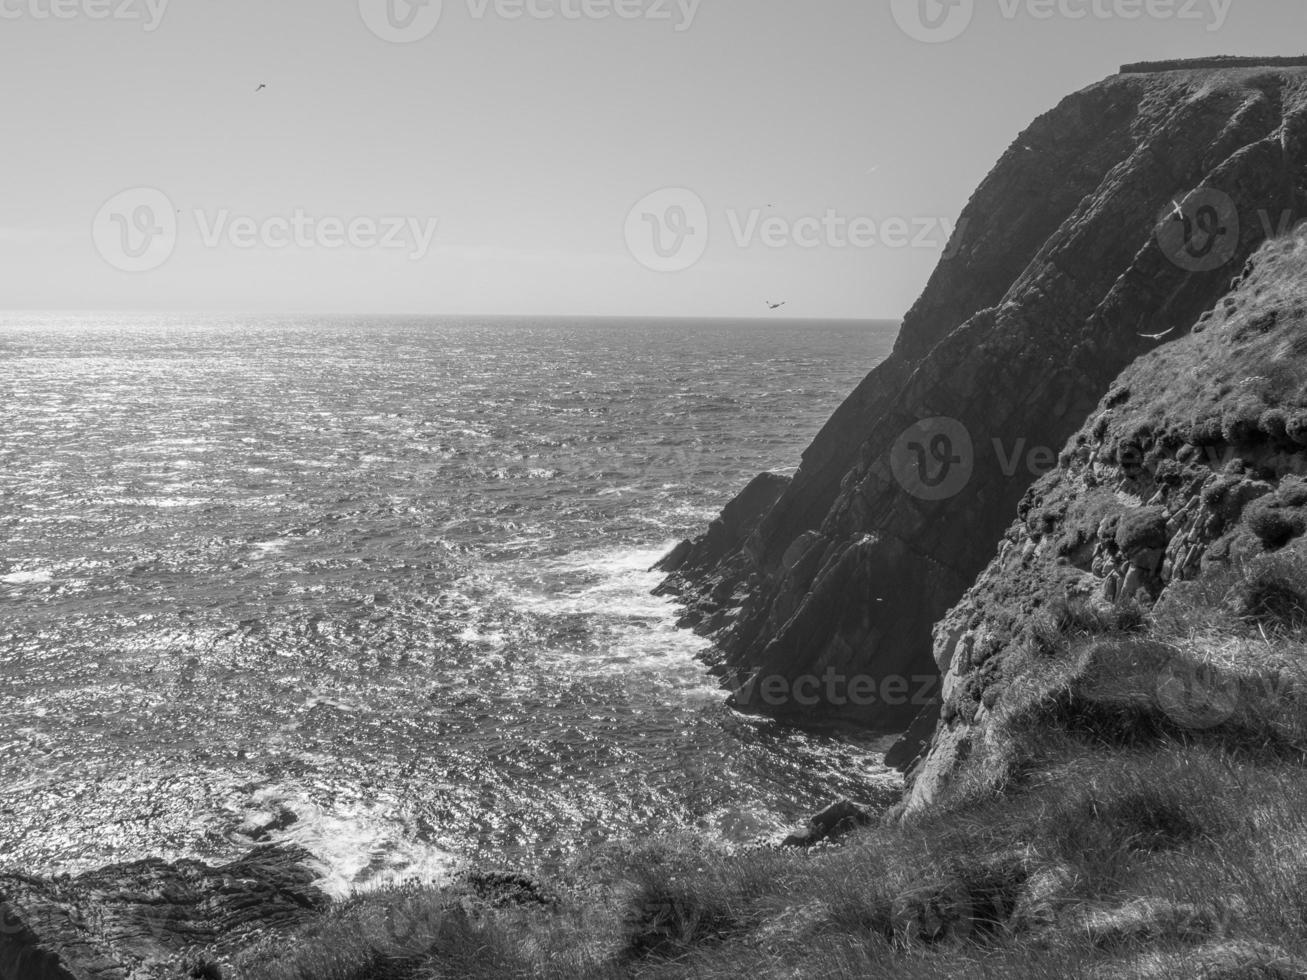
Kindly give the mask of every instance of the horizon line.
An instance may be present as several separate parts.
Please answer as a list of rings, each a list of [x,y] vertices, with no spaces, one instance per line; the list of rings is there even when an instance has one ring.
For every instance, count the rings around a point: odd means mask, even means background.
[[[481,313],[296,311],[268,311],[248,310],[236,311],[185,309],[165,310],[70,308],[66,309],[0,309],[0,317],[24,315],[99,315],[144,316],[311,317],[345,318],[378,317],[416,319],[473,318],[498,319],[550,319],[610,320],[719,321],[881,323],[902,323],[903,316],[777,316],[738,314],[679,314],[535,313]]]

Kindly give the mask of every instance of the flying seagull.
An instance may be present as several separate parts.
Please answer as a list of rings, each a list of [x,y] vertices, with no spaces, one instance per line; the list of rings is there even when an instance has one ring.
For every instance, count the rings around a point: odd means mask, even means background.
[[[1156,334],[1139,334],[1140,337],[1151,340],[1161,340],[1167,337],[1176,331],[1177,327],[1173,327],[1163,332]]]
[[[262,91],[268,87],[266,83],[262,83],[256,88],[255,93],[257,93]]]
[[[770,301],[765,301],[766,305],[768,306],[769,310],[773,311],[778,309],[787,305],[787,301],[783,301],[778,303],[773,303]]]

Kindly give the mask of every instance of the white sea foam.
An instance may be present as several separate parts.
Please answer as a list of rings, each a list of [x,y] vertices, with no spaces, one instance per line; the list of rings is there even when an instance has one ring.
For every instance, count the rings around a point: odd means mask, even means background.
[[[504,646],[507,641],[505,634],[499,631],[482,632],[472,625],[468,625],[458,635],[458,639],[468,644],[492,647],[496,648]]]
[[[152,507],[167,509],[194,507],[203,505],[211,502],[211,498],[181,497],[106,497],[100,503],[111,506]]]
[[[366,705],[340,698],[326,695],[315,695],[306,700],[304,706],[306,711],[319,706],[329,707],[345,713],[361,713],[367,710]]]
[[[50,583],[53,579],[53,573],[48,570],[35,570],[13,573],[0,577],[0,583],[19,586],[24,585]]]
[[[399,800],[337,800],[328,807],[321,806],[299,788],[268,787],[255,794],[245,815],[245,832],[267,824],[280,812],[287,809],[297,817],[289,826],[270,835],[271,840],[302,846],[319,860],[317,886],[338,899],[353,893],[415,881],[425,884],[438,884],[449,879],[458,862],[453,854],[420,840],[400,814]]]
[[[641,618],[660,623],[675,622],[675,605],[667,598],[656,596],[652,592],[665,576],[652,568],[676,545],[671,542],[659,547],[639,549],[605,549],[577,552],[549,562],[543,570],[548,574],[574,576],[579,580],[575,589],[558,593],[519,597],[520,604],[530,610]]]
[[[251,548],[254,552],[253,560],[261,560],[282,553],[292,540],[288,538],[276,538],[271,540],[252,544]]]
[[[721,692],[697,658],[710,644],[689,630],[677,628],[678,608],[671,599],[653,594],[664,576],[652,567],[674,547],[675,541],[653,548],[598,549],[576,552],[554,560],[536,570],[554,583],[550,589],[514,587],[508,591],[515,606],[522,611],[539,615],[580,616],[609,630],[605,657],[589,657],[573,666],[605,673],[617,666],[650,670],[704,696],[719,697]]]

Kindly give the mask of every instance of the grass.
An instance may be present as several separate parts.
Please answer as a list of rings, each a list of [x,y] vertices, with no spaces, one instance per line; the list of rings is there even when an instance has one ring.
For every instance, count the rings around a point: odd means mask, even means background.
[[[1124,437],[1135,433],[1133,441],[1122,439],[1122,443],[1136,446],[1143,458],[1169,441],[1202,447],[1221,444],[1246,445],[1260,442],[1292,451],[1307,445],[1307,363],[1301,330],[1307,322],[1307,287],[1300,274],[1307,257],[1307,241],[1295,236],[1270,241],[1257,253],[1240,288],[1204,319],[1194,333],[1220,333],[1229,343],[1211,344],[1202,335],[1182,339],[1153,352],[1146,363],[1129,368],[1107,402],[1112,414],[1100,419],[1101,435],[1111,430]]]
[[[1108,395],[1105,412],[1068,452],[1085,470],[1094,459],[1148,490],[1123,514],[1118,485],[1079,477],[1046,483],[1021,505],[1020,520],[1053,537],[1055,562],[1003,563],[980,581],[986,630],[962,651],[967,668],[943,710],[945,721],[987,719],[972,729],[961,771],[928,808],[860,829],[834,849],[723,851],[694,836],[610,845],[584,853],[545,886],[504,875],[476,875],[441,889],[414,888],[357,896],[296,935],[273,937],[224,963],[224,976],[258,980],[726,978],[938,978],[1024,980],[1146,978],[1195,980],[1307,976],[1307,480],[1284,468],[1307,444],[1307,326],[1306,242],[1274,242],[1259,253],[1241,288],[1202,324],[1220,344],[1189,337],[1162,348]],[[1158,493],[1173,505],[1200,488],[1212,561],[1194,581],[1151,573],[1140,603],[1048,598],[1084,578],[1099,554],[1153,568],[1171,534],[1167,512],[1146,503]],[[1216,553],[1217,535],[1257,543]]]
[[[1307,567],[1290,555],[1272,555],[1218,581],[1210,578],[1174,591],[1151,614],[1133,606],[1110,613],[1076,603],[1047,610],[1025,675],[1014,679],[995,709],[1002,750],[989,758],[982,749],[949,796],[921,814],[864,828],[839,847],[808,852],[767,848],[727,853],[694,836],[612,845],[581,854],[550,889],[513,876],[479,874],[443,889],[411,888],[355,897],[295,936],[272,938],[224,965],[225,975],[257,980],[431,980],[435,978],[828,978],[896,977],[1048,980],[1081,977],[1307,977],[1307,623]]]
[[[1240,941],[1290,949],[1307,947],[1307,785],[1298,768],[1281,764],[1243,765],[1220,750],[1162,744],[1118,752],[1050,750],[1050,765],[1020,791],[897,826],[872,828],[844,847],[815,856],[767,850],[744,854],[716,853],[693,840],[672,839],[635,848],[557,908],[487,908],[462,903],[449,894],[415,890],[359,898],[295,941],[247,958],[241,976],[325,980],[416,977],[939,977],[1057,978],[1093,975],[1094,969],[1118,967],[1135,955],[1169,952],[1177,959],[1205,945]]]
[[[222,962],[223,975],[252,980],[612,979],[934,977],[1016,980],[1134,977],[1222,979],[1307,976],[1307,484],[1290,463],[1307,445],[1306,241],[1286,238],[1259,251],[1238,290],[1189,337],[1167,345],[1124,374],[1098,418],[1065,454],[1062,481],[1044,481],[1018,511],[1027,528],[1051,536],[1053,562],[1001,562],[979,582],[985,631],[959,653],[967,662],[941,715],[972,723],[961,771],[929,808],[863,828],[835,848],[722,850],[691,836],[591,848],[544,886],[511,875],[479,874],[436,890],[417,887],[356,896],[293,936],[277,936]],[[1163,586],[1161,563],[1177,503],[1204,508],[1204,540],[1210,544],[1199,578],[1177,574]],[[1102,580],[1123,561],[1149,569],[1138,602],[1056,597],[1094,572]],[[1122,509],[1120,485],[1093,477],[1093,461],[1137,490],[1141,506]]]

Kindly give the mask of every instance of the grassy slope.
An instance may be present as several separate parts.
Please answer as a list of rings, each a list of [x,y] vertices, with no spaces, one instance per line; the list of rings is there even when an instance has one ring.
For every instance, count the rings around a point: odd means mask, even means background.
[[[764,849],[728,855],[692,838],[613,846],[581,856],[553,895],[514,879],[478,879],[440,891],[413,888],[347,902],[294,940],[247,951],[225,973],[260,980],[361,980],[365,978],[852,977],[1064,978],[1075,977],[1307,977],[1307,541],[1292,476],[1282,473],[1276,506],[1249,507],[1200,576],[1137,604],[1041,603],[1011,606],[1014,631],[988,686],[963,693],[984,704],[1004,757],[963,769],[945,797],[911,819],[868,828],[838,847],[805,852]],[[1278,446],[1301,454],[1307,419],[1307,246],[1289,240],[1267,246],[1252,277],[1205,325],[1205,334],[1169,345],[1123,377],[1124,386],[1110,394],[1097,445],[1138,444],[1153,480],[1194,444],[1233,446],[1263,459]],[[1065,473],[1033,491],[1022,521],[1045,526],[1063,568],[1121,491],[1100,485],[1069,499]],[[1083,437],[1069,446],[1063,464],[1087,455]],[[1006,587],[1020,591],[1028,580],[1009,576]],[[996,596],[992,615],[1002,618],[1004,596]]]
[[[841,847],[807,854],[766,850],[728,856],[687,838],[587,855],[570,876],[570,892],[552,901],[488,903],[464,886],[440,893],[417,890],[368,897],[343,906],[293,948],[246,954],[245,977],[357,980],[374,977],[929,977],[1060,978],[1083,976],[1307,976],[1307,964],[1292,955],[1307,950],[1307,780],[1302,769],[1307,707],[1273,683],[1249,686],[1248,717],[1208,727],[1202,718],[1188,730],[1157,702],[1165,661],[1150,657],[1160,643],[1239,660],[1241,651],[1300,659],[1307,650],[1307,636],[1290,629],[1263,639],[1261,626],[1208,624],[1199,645],[1153,621],[1141,632],[1067,635],[1070,664],[1057,682],[1033,695],[1010,722],[1018,775],[1002,792],[960,797],[909,824],[870,828]],[[1203,974],[1193,958],[1221,954],[1263,964],[1269,972]],[[1307,573],[1298,581],[1307,608]],[[1139,958],[1157,958],[1155,973]]]

